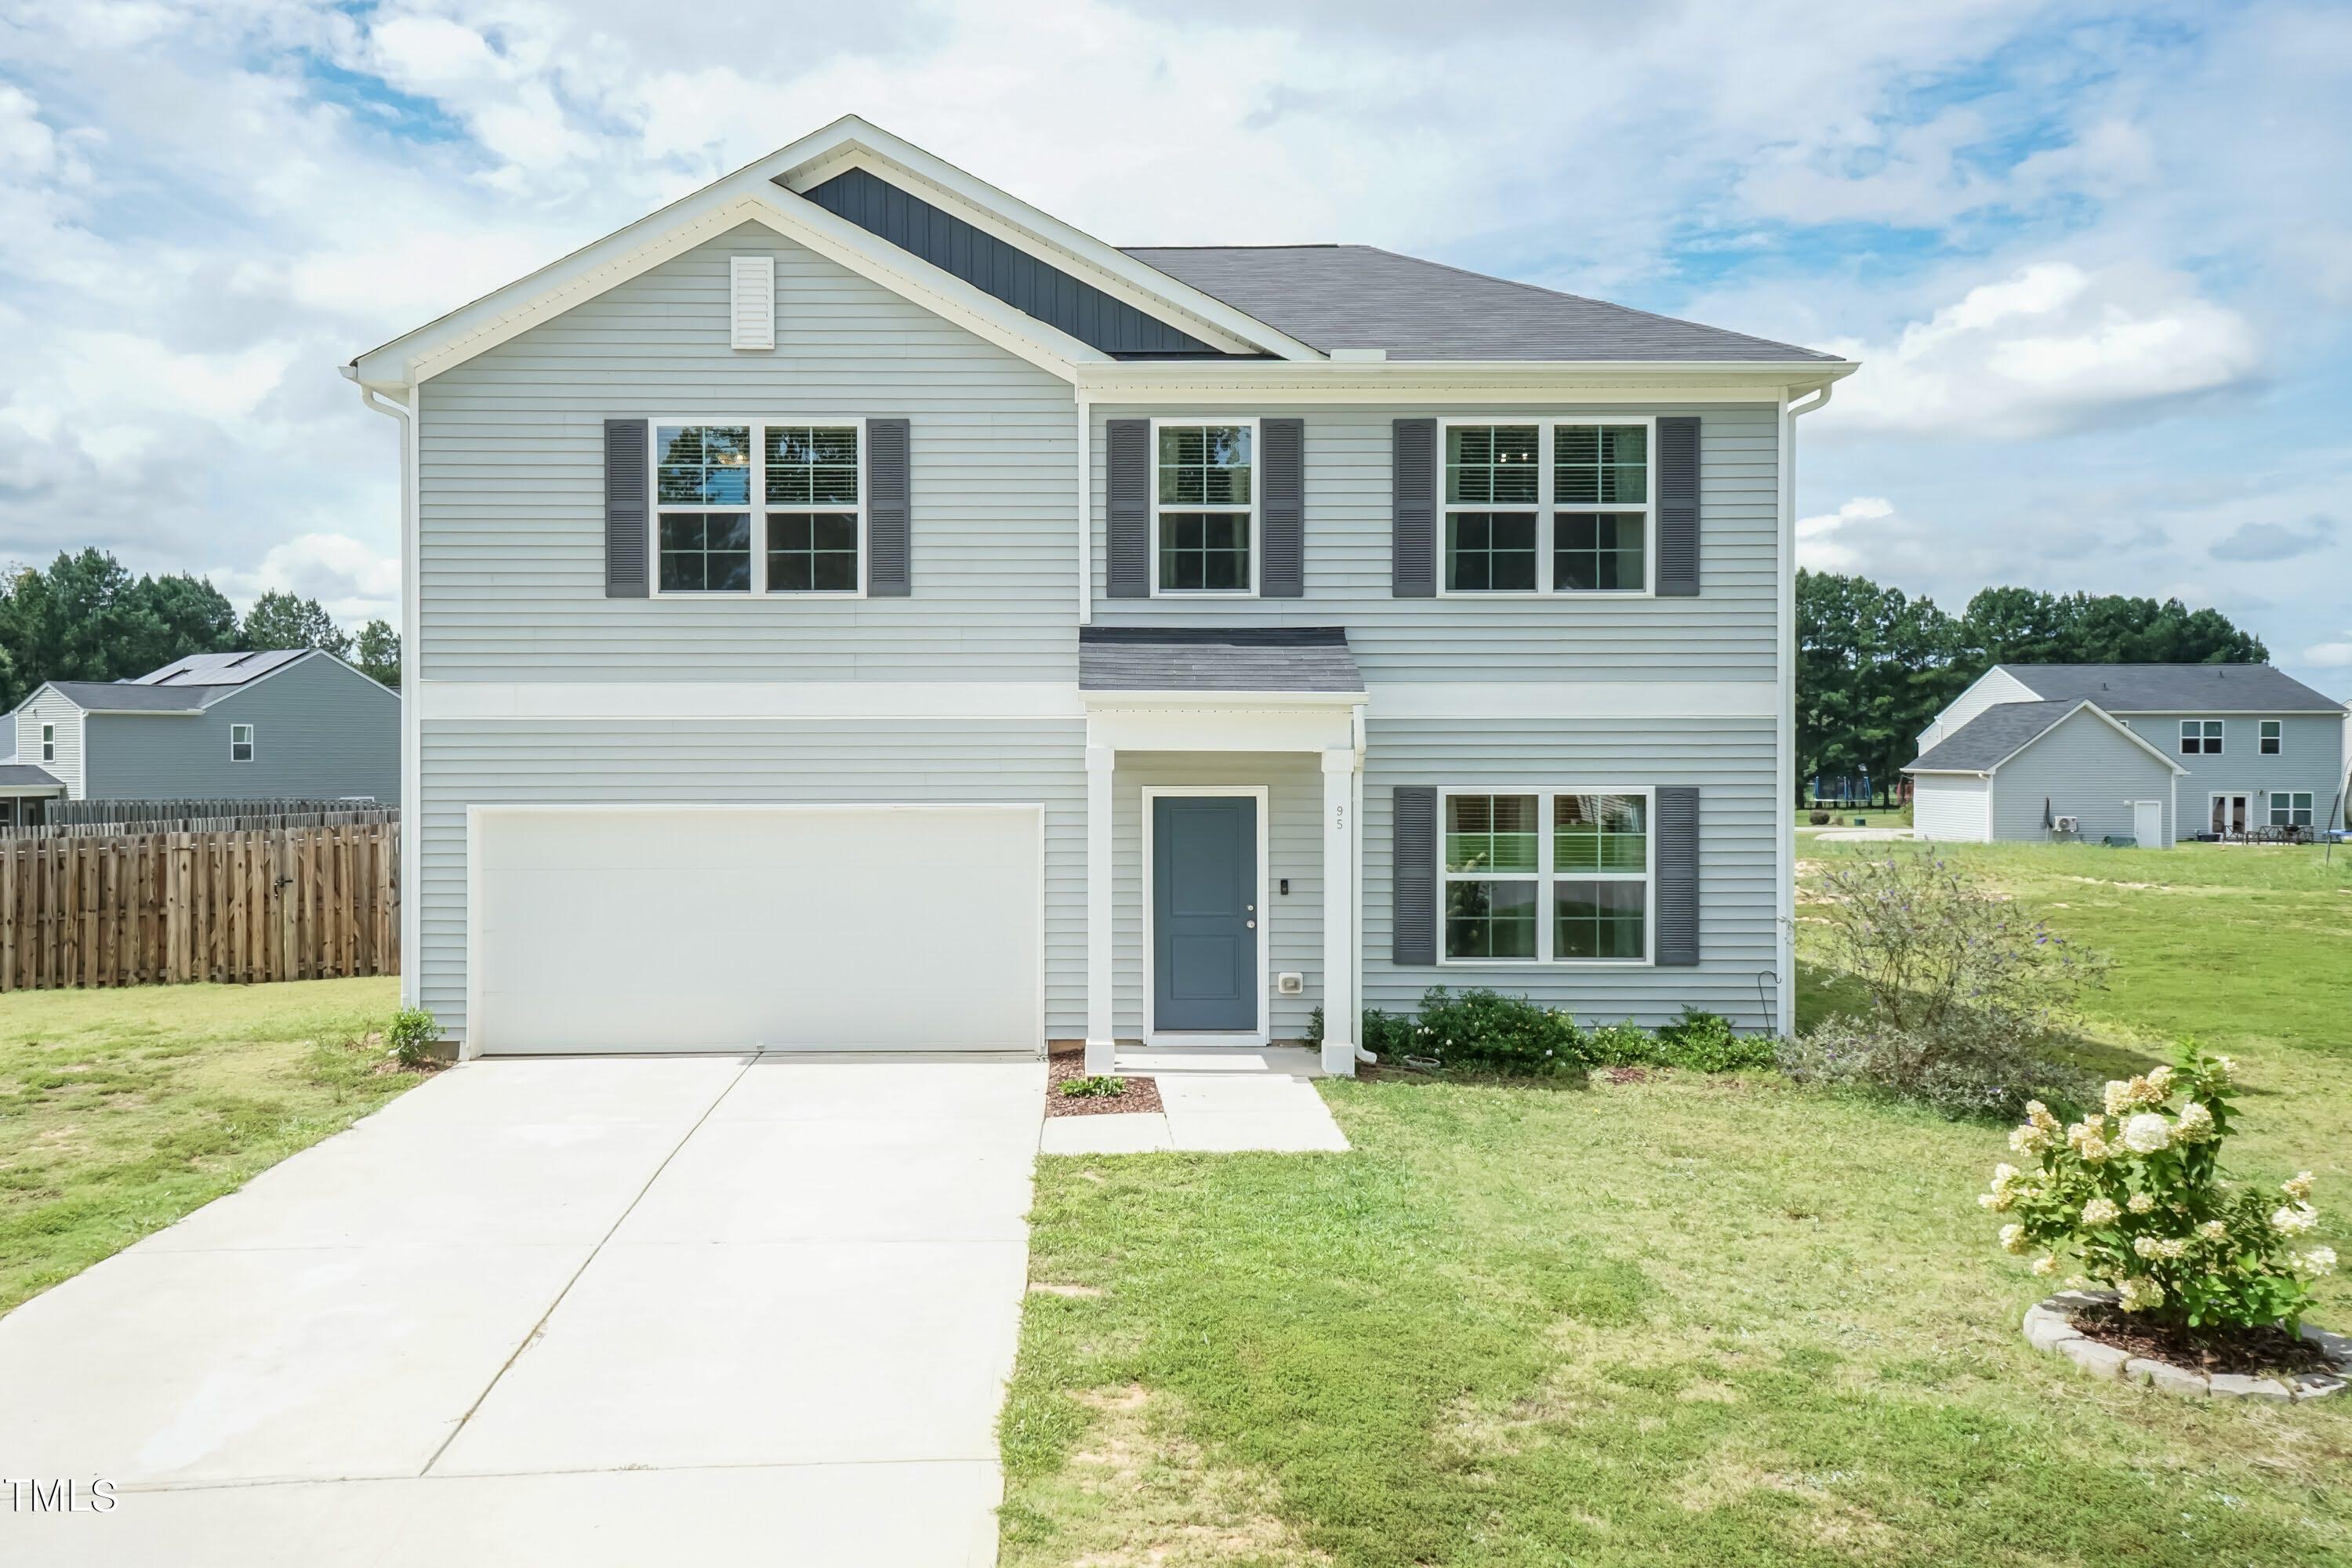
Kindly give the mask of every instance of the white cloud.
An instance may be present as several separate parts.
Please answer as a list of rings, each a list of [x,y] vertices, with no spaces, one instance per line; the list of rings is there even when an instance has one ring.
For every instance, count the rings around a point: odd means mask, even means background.
[[[2347,628],[2344,640],[2317,643],[2305,650],[2302,660],[2306,664],[2320,668],[2352,668],[2352,628]]]
[[[269,549],[256,569],[218,568],[205,574],[243,610],[264,592],[275,590],[316,599],[341,622],[356,623],[375,617],[396,618],[401,585],[400,561],[359,540],[335,533],[305,533]]]
[[[1857,537],[1841,538],[1846,530],[1884,524],[1895,514],[1892,502],[1882,497],[1857,497],[1844,502],[1835,511],[1799,519],[1795,526],[1799,566],[1811,571],[1852,574],[1863,565],[1866,555]]]
[[[2201,297],[2187,279],[2127,262],[2091,271],[2066,260],[2026,265],[2000,281],[1979,285],[1923,321],[1913,321],[1889,344],[1843,341],[1833,347],[1865,363],[1822,416],[1843,426],[1908,433],[2036,437],[2146,414],[2174,399],[2229,387],[2253,376],[2261,362],[2252,331],[2239,312]]]

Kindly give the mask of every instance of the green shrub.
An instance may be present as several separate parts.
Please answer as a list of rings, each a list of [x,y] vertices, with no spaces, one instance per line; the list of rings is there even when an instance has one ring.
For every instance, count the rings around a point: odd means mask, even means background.
[[[403,1067],[414,1068],[425,1065],[435,1058],[431,1047],[441,1038],[445,1031],[429,1011],[420,1008],[404,1008],[394,1015],[383,1029],[383,1036],[392,1055]]]
[[[1388,1062],[1408,1056],[1435,1060],[1443,1066],[1530,1076],[1552,1076],[1602,1066],[1650,1065],[1711,1072],[1773,1065],[1774,1043],[1767,1037],[1740,1036],[1719,1016],[1685,1006],[1679,1019],[1654,1033],[1629,1021],[1581,1028],[1569,1013],[1481,987],[1456,994],[1434,986],[1424,994],[1417,1017],[1369,1010],[1362,1015],[1360,1045]],[[1322,1011],[1318,1007],[1311,1016],[1307,1039],[1319,1047],[1323,1037]]]
[[[2097,1080],[2084,1070],[2021,1042],[1980,1027],[1907,1027],[1839,1016],[1824,1021],[1811,1033],[1779,1044],[1777,1061],[1783,1073],[1794,1081],[1852,1088],[1922,1103],[1954,1120],[2016,1117],[2036,1100],[2074,1109],[2091,1103]]]
[[[1664,1065],[1709,1073],[1775,1066],[1777,1042],[1766,1036],[1739,1036],[1723,1016],[1686,1006],[1677,1021],[1658,1030],[1655,1037],[1658,1060]]]
[[[1122,1096],[1126,1091],[1125,1080],[1116,1076],[1097,1075],[1066,1080],[1060,1087],[1060,1093],[1066,1098],[1107,1098]]]
[[[2000,1232],[2001,1246],[2012,1255],[2041,1251],[2032,1268],[2042,1277],[2058,1273],[2058,1251],[2070,1248],[2088,1279],[2117,1289],[2121,1310],[2195,1335],[2280,1323],[2293,1333],[2313,1297],[2309,1283],[2333,1271],[2337,1258],[2329,1247],[2297,1247],[2317,1226],[2307,1171],[2282,1184],[2284,1198],[2233,1186],[2221,1171],[2220,1148],[2231,1129],[2231,1065],[2227,1058],[2206,1058],[2189,1044],[2177,1067],[2105,1084],[2102,1110],[2068,1127],[2039,1102],[2009,1137],[2012,1151],[2034,1163],[2023,1170],[2002,1163],[1979,1203],[1990,1211],[2016,1215]]]

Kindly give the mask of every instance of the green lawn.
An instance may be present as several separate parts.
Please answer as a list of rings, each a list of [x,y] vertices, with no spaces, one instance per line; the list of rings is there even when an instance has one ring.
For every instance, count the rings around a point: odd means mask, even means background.
[[[2308,1564],[2352,1562],[2352,1408],[2190,1404],[2087,1377],[2023,1345],[2016,1319],[2040,1291],[1973,1203],[2004,1134],[1748,1075],[1714,1080],[1675,1074],[1587,1092],[1402,1081],[1326,1085],[1357,1152],[1344,1156],[1149,1156],[1041,1161],[1032,1259],[1033,1292],[1003,1428],[1007,1564]],[[2187,1031],[2237,1057],[2250,1083],[2239,1165],[2264,1182],[2314,1167],[2333,1245],[2350,1252],[2352,1061],[2352,866],[2320,867],[2315,852],[2198,846],[2166,854],[2069,848],[1969,851],[2055,922],[2116,954],[2115,988],[2096,998],[2085,1048],[2127,1061]],[[2319,1320],[2352,1324],[2352,1288],[2331,1280]],[[1806,1012],[1837,1005],[1835,976],[1807,973]],[[1805,844],[1806,860],[1885,847]]]
[[[238,1186],[262,1169],[344,1127],[420,1080],[417,1074],[383,1071],[382,1048],[359,1042],[397,1005],[397,979],[373,978],[239,986],[204,985],[13,994],[0,1000],[0,1312]]]

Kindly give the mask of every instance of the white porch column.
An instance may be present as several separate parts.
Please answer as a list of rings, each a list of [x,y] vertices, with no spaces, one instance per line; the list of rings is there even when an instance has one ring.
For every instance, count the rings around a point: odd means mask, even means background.
[[[1115,1070],[1113,972],[1113,775],[1116,748],[1090,743],[1086,747],[1087,798],[1087,978],[1085,1065],[1088,1076],[1108,1075]]]
[[[1354,1076],[1360,1020],[1355,1008],[1357,952],[1354,881],[1356,826],[1353,813],[1356,753],[1351,746],[1323,751],[1323,984],[1324,1036],[1321,1047],[1321,1067],[1328,1076]]]

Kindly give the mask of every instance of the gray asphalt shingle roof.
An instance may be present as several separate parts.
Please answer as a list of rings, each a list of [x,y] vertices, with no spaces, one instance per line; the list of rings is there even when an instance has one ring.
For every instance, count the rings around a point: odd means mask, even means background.
[[[1838,361],[1838,356],[1458,268],[1359,244],[1264,247],[1124,247],[1128,254],[1318,349],[1381,349],[1400,360],[1460,360],[1756,362]]]
[[[1079,686],[1082,690],[1290,691],[1307,693],[1355,693],[1365,688],[1341,627],[1255,628],[1085,627],[1079,629]]]
[[[90,710],[183,712],[199,710],[212,696],[236,688],[164,687],[143,686],[127,682],[55,680],[47,684],[81,708]]]
[[[239,651],[190,655],[133,679],[132,685],[232,686],[247,683],[307,655],[309,648]]]
[[[0,788],[22,789],[26,787],[44,788],[64,788],[62,783],[38,766],[8,761],[0,763]]]
[[[2088,699],[2110,712],[2231,710],[2343,712],[2345,706],[2268,665],[2144,664],[2003,664],[1998,667],[2046,700]]]
[[[2001,704],[1988,709],[1913,762],[1905,771],[1987,771],[2053,729],[2080,706],[2080,699]]]

